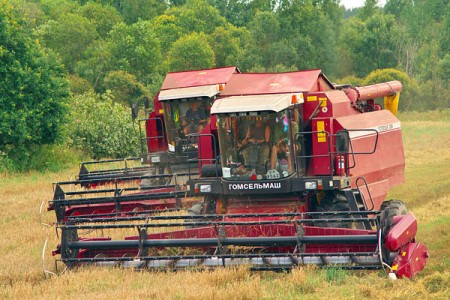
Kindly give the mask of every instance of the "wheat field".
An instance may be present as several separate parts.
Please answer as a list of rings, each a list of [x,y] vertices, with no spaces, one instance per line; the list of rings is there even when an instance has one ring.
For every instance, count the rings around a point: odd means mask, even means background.
[[[91,299],[419,299],[450,299],[450,235],[450,110],[421,113],[403,113],[399,117],[402,122],[406,161],[406,182],[390,192],[389,198],[403,199],[419,221],[418,240],[426,244],[431,256],[425,270],[412,280],[390,280],[383,271],[345,271],[333,269],[301,268],[286,273],[252,272],[243,267],[234,269],[219,269],[212,271],[153,272],[125,270],[110,268],[84,268],[62,272],[63,266],[58,267],[59,274],[44,276],[42,265],[42,251],[45,240],[49,240],[44,261],[46,270],[55,271],[54,260],[51,256],[51,251],[58,243],[54,227],[42,226],[39,211],[44,200],[43,222],[54,222],[53,212],[45,212],[46,202],[52,198],[52,182],[70,179],[77,171],[76,167],[57,173],[31,173],[16,175],[0,174],[0,299],[77,299],[81,297]]]

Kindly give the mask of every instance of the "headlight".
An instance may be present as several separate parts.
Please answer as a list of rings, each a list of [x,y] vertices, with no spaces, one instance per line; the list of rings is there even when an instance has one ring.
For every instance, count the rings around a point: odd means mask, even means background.
[[[151,158],[151,162],[154,163],[159,163],[161,159],[160,158],[159,156],[152,156]]]
[[[314,181],[309,181],[305,182],[305,189],[307,189],[312,190],[317,189],[317,183]]]
[[[211,191],[211,185],[200,185],[200,192],[203,193],[210,193]]]

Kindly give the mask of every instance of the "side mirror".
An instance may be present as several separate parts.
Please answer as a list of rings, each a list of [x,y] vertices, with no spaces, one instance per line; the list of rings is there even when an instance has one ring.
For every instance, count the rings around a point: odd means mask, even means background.
[[[139,108],[137,103],[133,103],[131,109],[132,116],[133,122],[138,116]]]
[[[348,152],[349,144],[349,140],[350,140],[348,131],[346,130],[340,130],[340,131],[336,133],[336,151],[339,153],[346,153]]]
[[[147,111],[150,107],[150,103],[148,97],[144,97],[144,106]]]

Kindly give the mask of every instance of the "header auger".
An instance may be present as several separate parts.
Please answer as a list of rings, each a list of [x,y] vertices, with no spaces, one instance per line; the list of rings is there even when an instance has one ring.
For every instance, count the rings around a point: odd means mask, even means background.
[[[54,253],[68,266],[91,264],[154,269],[205,268],[246,264],[255,270],[287,269],[306,264],[353,269],[385,269],[399,277],[413,277],[425,266],[428,254],[425,246],[415,241],[417,221],[400,200],[384,201],[390,188],[404,181],[404,158],[400,122],[394,115],[402,87],[400,82],[396,81],[366,87],[334,86],[318,69],[285,73],[245,74],[233,72],[225,85],[213,92],[209,87],[201,90],[211,96],[206,101],[210,113],[198,113],[198,105],[181,106],[199,93],[189,90],[160,93],[159,100],[163,103],[164,121],[167,138],[167,154],[189,152],[184,161],[198,166],[198,174],[172,186],[150,188],[145,192],[115,195],[108,200],[93,200],[99,203],[131,202],[143,200],[139,196],[145,193],[149,206],[142,210],[129,208],[125,213],[75,214],[67,216],[72,203],[61,196],[52,202],[67,214],[58,217],[58,228],[62,233],[61,244]],[[154,203],[168,193],[179,196],[172,206],[161,209]],[[385,97],[385,109],[374,102],[375,97]]]

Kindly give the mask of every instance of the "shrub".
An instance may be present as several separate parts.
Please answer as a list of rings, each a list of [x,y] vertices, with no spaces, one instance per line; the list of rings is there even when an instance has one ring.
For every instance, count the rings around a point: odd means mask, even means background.
[[[72,107],[71,120],[67,126],[67,131],[69,139],[69,143],[74,147],[82,150],[94,159],[105,158],[117,158],[121,157],[134,156],[139,153],[139,146],[138,135],[131,119],[131,114],[129,109],[122,105],[113,101],[113,97],[109,91],[101,95],[90,93],[73,97]]]
[[[38,145],[26,152],[22,153],[20,159],[12,160],[8,156],[0,154],[0,173],[14,173],[26,171],[38,171],[42,172],[49,171],[56,172],[73,165],[81,160],[81,153],[73,149],[71,149],[66,145],[49,144],[51,145]]]
[[[336,84],[350,84],[354,86],[362,86],[363,84],[363,79],[360,78],[353,75],[349,75],[349,76],[344,77],[336,80]]]
[[[76,75],[69,75],[68,78],[70,90],[73,94],[82,94],[93,91],[93,88],[89,82],[89,81],[83,78]]]
[[[14,164],[14,162],[5,154],[7,153],[0,152],[0,174],[5,173],[7,173],[12,171],[15,169]]]
[[[34,170],[42,172],[47,171],[58,172],[77,163],[81,160],[82,155],[74,149],[70,149],[67,145],[43,145],[38,147],[33,151],[28,159],[26,169],[30,170]]]
[[[104,86],[106,90],[111,90],[112,94],[114,95],[114,99],[118,100],[118,102],[129,105],[130,106],[134,103],[140,103],[145,96],[151,98],[150,92],[147,89],[143,84],[139,82],[135,76],[124,71],[110,71],[106,76],[104,80]]]

